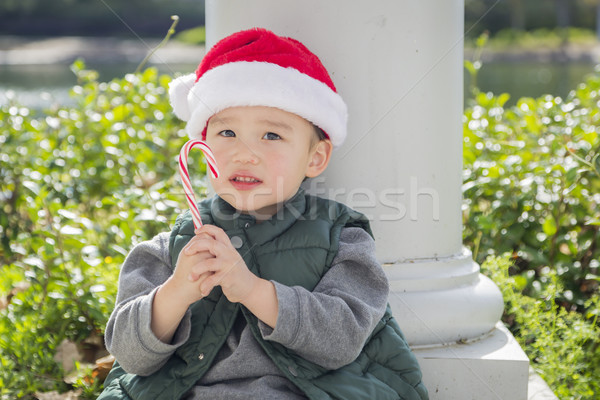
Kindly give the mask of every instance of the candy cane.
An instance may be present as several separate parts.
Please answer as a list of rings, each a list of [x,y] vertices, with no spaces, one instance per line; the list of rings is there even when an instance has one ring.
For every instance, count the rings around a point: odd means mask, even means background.
[[[208,145],[203,140],[192,139],[185,143],[180,152],[179,159],[179,170],[187,202],[191,212],[195,229],[201,228],[202,224],[200,213],[197,206],[187,167],[188,155],[191,149],[195,147],[200,147],[207,161],[207,163],[213,177],[218,178],[219,174],[214,156]]]

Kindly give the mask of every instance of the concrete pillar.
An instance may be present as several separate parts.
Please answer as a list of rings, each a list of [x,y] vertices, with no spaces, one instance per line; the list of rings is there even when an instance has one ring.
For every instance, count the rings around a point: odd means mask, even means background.
[[[349,108],[349,129],[346,143],[336,150],[327,173],[309,183],[308,189],[317,194],[344,202],[369,216],[375,233],[379,259],[384,263],[391,285],[390,303],[403,331],[419,358],[432,399],[526,399],[528,368],[527,358],[507,331],[498,323],[503,307],[502,297],[496,285],[481,274],[469,251],[462,247],[461,187],[462,180],[463,37],[464,0],[381,0],[373,2],[323,0],[206,0],[206,24],[207,46],[238,30],[259,26],[300,40],[320,57]]]

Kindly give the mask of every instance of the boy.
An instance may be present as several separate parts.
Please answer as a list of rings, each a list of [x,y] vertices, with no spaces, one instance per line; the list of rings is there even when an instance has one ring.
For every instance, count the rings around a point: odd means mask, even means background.
[[[232,34],[215,45],[203,59],[195,75],[176,79],[169,92],[175,113],[188,124],[186,128],[191,137],[203,137],[211,148],[221,174],[210,181],[217,195],[198,204],[204,225],[195,231],[188,211],[178,218],[171,233],[164,233],[133,248],[121,270],[117,303],[106,328],[106,345],[117,361],[106,382],[100,399],[427,399],[419,368],[387,306],[388,285],[384,272],[376,260],[369,225],[364,216],[339,203],[305,195],[299,186],[306,177],[316,177],[326,169],[334,147],[342,143],[346,134],[346,107],[318,58],[296,40],[278,36],[261,28]]]

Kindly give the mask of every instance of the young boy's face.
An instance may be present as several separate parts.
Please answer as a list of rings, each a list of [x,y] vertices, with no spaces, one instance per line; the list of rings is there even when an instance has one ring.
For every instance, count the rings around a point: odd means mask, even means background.
[[[294,114],[273,107],[253,106],[251,107],[234,107],[226,109],[213,116],[208,123],[206,141],[214,154],[220,173],[218,180],[211,177],[212,186],[218,195],[241,212],[255,215],[258,220],[268,219],[277,212],[282,203],[295,195],[305,177],[316,177],[326,168],[330,158],[332,147],[329,140],[317,141],[314,125]]]

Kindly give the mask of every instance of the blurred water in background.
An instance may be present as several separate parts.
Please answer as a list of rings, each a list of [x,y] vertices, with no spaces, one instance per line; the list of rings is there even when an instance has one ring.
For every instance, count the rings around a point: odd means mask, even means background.
[[[508,104],[514,104],[518,98],[525,96],[536,97],[547,94],[564,97],[590,74],[594,72],[595,64],[583,62],[551,63],[534,62],[487,62],[480,70],[477,83],[480,89],[485,92],[490,91],[497,94],[507,92],[512,96]],[[22,104],[37,109],[43,109],[53,104],[67,105],[74,103],[69,97],[69,89],[78,82],[67,64],[50,65],[0,65],[0,104],[7,104],[7,91],[12,91],[17,101]],[[100,81],[107,81],[135,71],[137,64],[103,64],[97,65],[90,64],[86,67],[98,71]],[[157,64],[158,71],[172,76],[194,72],[198,64]],[[469,78],[465,73],[465,104],[468,104],[468,93]]]
[[[567,62],[561,63],[539,62],[492,62],[484,63],[477,79],[479,88],[485,92],[489,91],[498,94],[505,92],[511,95],[508,105],[515,104],[520,97],[538,97],[546,94],[550,94],[555,96],[566,97],[570,91],[576,88],[586,77],[594,72],[596,67],[594,63],[588,62]],[[465,86],[469,85],[469,77],[465,75]],[[464,93],[466,98],[469,93]]]
[[[68,65],[61,64],[49,65],[0,65],[0,104],[7,104],[7,92],[12,91],[17,102],[32,108],[43,109],[53,104],[66,105],[73,104],[73,100],[69,96],[69,90],[78,83],[76,77]],[[133,73],[139,64],[106,64],[104,65],[86,65],[86,68],[98,71],[100,81],[109,81],[115,78],[122,78],[128,73]],[[160,72],[171,76],[191,73],[197,68],[197,64],[161,64],[155,65]]]

